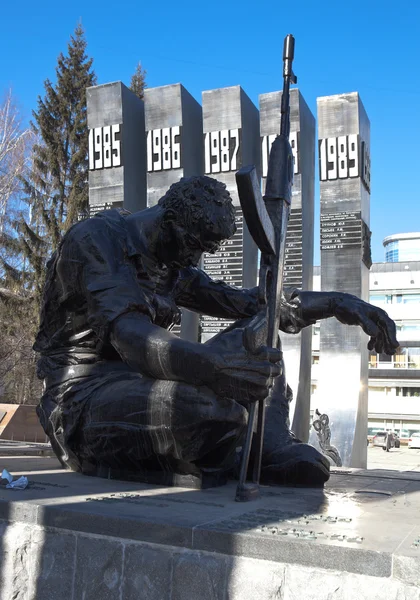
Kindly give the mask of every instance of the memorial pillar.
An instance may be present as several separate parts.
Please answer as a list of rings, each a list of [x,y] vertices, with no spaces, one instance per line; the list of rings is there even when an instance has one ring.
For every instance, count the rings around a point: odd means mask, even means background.
[[[214,279],[222,280],[234,286],[249,288],[256,285],[257,277],[257,248],[251,237],[243,218],[236,186],[235,174],[242,166],[254,164],[260,177],[259,126],[259,115],[258,110],[239,85],[207,91],[202,93],[204,141],[205,174],[224,182],[232,197],[236,215],[237,233],[221,247],[221,251],[213,255],[204,255],[202,268]],[[230,324],[229,321],[203,315],[201,323],[201,342],[206,341]]]
[[[91,215],[101,210],[122,207],[132,212],[144,209],[146,205],[146,143],[144,121],[144,103],[121,82],[115,82],[87,88],[87,119],[89,131],[89,206]]]
[[[313,281],[314,204],[315,136],[315,119],[299,90],[295,88],[290,91],[290,141],[294,156],[294,177],[291,209],[287,232],[283,283],[284,287],[312,290]],[[284,355],[287,381],[293,392],[293,401],[290,412],[292,429],[298,438],[306,442],[309,436],[310,424],[311,371],[312,355],[312,327],[307,327],[296,335],[281,333],[282,349]],[[281,91],[259,95],[263,189],[267,172],[269,155],[273,141],[280,132],[281,108]]]
[[[369,295],[369,270],[371,265],[369,224],[370,220],[370,122],[357,92],[318,98],[319,162],[321,209],[321,289],[347,292],[368,301]],[[342,325],[338,320],[333,318],[321,321],[319,378],[316,405],[312,407],[328,415],[331,432],[331,444],[337,448],[343,466],[366,468],[367,461],[368,363],[367,336],[360,327]]]
[[[154,206],[172,184],[184,177],[203,174],[202,109],[200,105],[181,84],[176,84],[153,88],[147,88],[144,95],[145,109],[145,122],[147,142],[147,206]],[[181,328],[177,327],[171,331],[190,341],[197,341],[199,320],[198,315],[183,308]]]

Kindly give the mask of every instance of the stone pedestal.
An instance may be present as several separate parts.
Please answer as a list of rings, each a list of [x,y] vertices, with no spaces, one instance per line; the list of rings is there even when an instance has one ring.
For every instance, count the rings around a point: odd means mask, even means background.
[[[14,461],[14,474],[25,473],[31,483],[25,491],[0,489],[0,598],[27,600],[119,600],[256,600],[292,600],[296,598],[351,600],[382,600],[386,598],[402,600],[420,600],[420,482],[418,473],[347,471],[333,475],[325,489],[262,487],[261,499],[248,503],[235,503],[235,484],[202,492],[103,480],[62,471],[55,459],[38,459],[33,471],[27,458]]]

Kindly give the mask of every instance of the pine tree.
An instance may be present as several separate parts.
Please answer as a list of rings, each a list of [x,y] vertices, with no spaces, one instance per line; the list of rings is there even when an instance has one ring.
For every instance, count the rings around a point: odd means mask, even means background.
[[[139,62],[134,73],[131,78],[130,88],[129,89],[137,95],[142,100],[144,96],[144,90],[147,86],[146,81],[146,77],[147,71],[142,68],[141,62]]]
[[[47,259],[56,248],[63,234],[80,216],[88,214],[88,135],[86,105],[86,88],[96,84],[96,77],[92,70],[92,60],[86,56],[86,43],[82,26],[78,25],[69,43],[67,55],[60,54],[56,69],[56,83],[45,80],[45,96],[38,98],[37,110],[33,112],[32,131],[35,137],[28,171],[20,178],[25,197],[19,208],[13,211],[9,209],[0,229],[0,295],[0,397],[13,402],[34,402],[38,394],[35,372],[36,354],[31,350],[37,326]]]
[[[88,137],[86,99],[86,88],[96,84],[96,77],[92,69],[92,59],[86,56],[86,42],[82,26],[79,24],[69,42],[67,55],[59,54],[56,70],[56,83],[45,80],[45,97],[38,97],[37,111],[33,111],[32,129],[38,141],[33,146],[32,167],[28,176],[22,180],[27,202],[30,207],[31,221],[21,219],[17,227],[20,235],[21,249],[30,278],[25,280],[30,283],[38,305],[41,298],[47,258],[56,248],[64,232],[82,215],[88,215]]]
[[[35,227],[34,233],[55,249],[63,233],[82,215],[88,215],[88,136],[86,102],[86,88],[96,84],[96,77],[91,68],[93,60],[85,55],[86,43],[82,26],[79,23],[69,43],[67,56],[60,54],[56,70],[57,81],[55,85],[47,79],[44,85],[46,91],[44,98],[39,97],[37,110],[33,112],[34,121],[31,126],[39,141],[34,147],[33,167],[29,177],[25,181],[25,188],[32,211]]]

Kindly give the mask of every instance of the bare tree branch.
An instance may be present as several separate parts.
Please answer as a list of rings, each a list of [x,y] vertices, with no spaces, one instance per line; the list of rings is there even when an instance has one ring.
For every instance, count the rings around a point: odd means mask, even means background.
[[[29,155],[28,151],[33,141],[34,136],[31,130],[22,128],[22,121],[17,107],[13,99],[11,90],[9,90],[4,100],[0,105],[0,231],[2,231],[5,217],[8,207],[9,202],[18,191],[20,186],[20,178],[24,173],[28,160]]]
[[[14,292],[7,288],[1,287],[0,288],[0,300],[18,302],[16,303],[21,303],[31,301],[34,297],[30,295],[25,296]]]

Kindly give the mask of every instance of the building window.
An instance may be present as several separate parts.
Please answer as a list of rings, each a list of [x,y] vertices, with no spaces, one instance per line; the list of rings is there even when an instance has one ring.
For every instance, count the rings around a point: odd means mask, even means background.
[[[396,297],[396,303],[409,304],[419,304],[420,302],[420,294],[397,294]]]
[[[391,363],[393,357],[390,355],[381,353],[381,354],[378,355],[378,359],[379,363]]]
[[[370,303],[374,305],[392,304],[392,297],[391,295],[383,294],[371,294],[370,297]]]
[[[370,394],[374,394],[391,395],[392,391],[392,387],[380,386],[368,386],[368,390]]]
[[[403,347],[399,349],[398,354],[394,355],[394,360],[400,368],[412,368],[416,369],[420,368],[420,347]]]
[[[420,332],[420,322],[418,321],[410,320],[412,321],[396,321],[395,323],[397,331],[398,332]]]
[[[403,303],[406,304],[420,304],[420,294],[404,294],[403,297]]]
[[[384,427],[368,427],[368,436],[372,436],[372,437],[378,433],[384,431]]]
[[[386,258],[385,257],[386,262],[398,262],[399,258],[399,242],[396,240],[387,244],[385,248]]]
[[[406,348],[399,348],[398,353],[396,353],[393,357],[393,361],[396,368],[408,368],[407,365],[407,357]]]
[[[397,396],[408,397],[420,397],[420,388],[418,387],[397,387],[396,390],[396,394]]]
[[[381,293],[371,293],[370,295],[369,302],[374,305],[380,306],[392,304],[420,304],[420,294],[417,293],[395,294],[394,295]]]
[[[410,324],[406,323],[403,323],[401,326],[400,331],[420,331],[420,324],[418,323],[414,323]]]
[[[397,248],[396,250],[394,250],[386,251],[386,262],[399,262],[399,253]]]
[[[420,348],[418,347],[415,347],[411,348],[406,348],[407,352],[408,362],[408,368],[420,369]]]
[[[369,368],[382,368],[389,369],[387,368],[406,369],[420,369],[420,347],[400,347],[395,355],[391,356],[384,354],[378,354],[372,351],[369,357]]]

